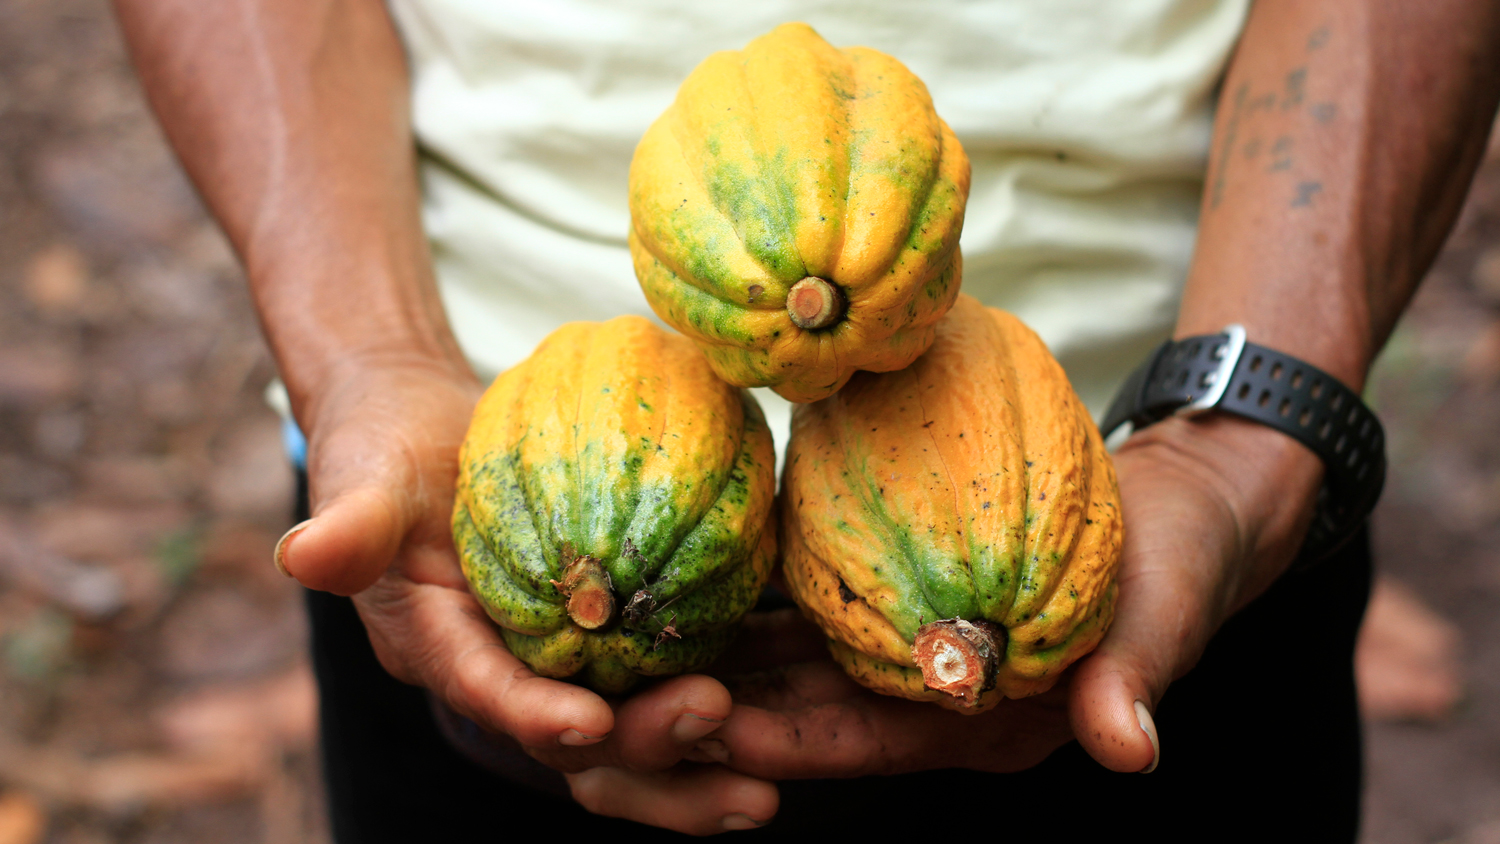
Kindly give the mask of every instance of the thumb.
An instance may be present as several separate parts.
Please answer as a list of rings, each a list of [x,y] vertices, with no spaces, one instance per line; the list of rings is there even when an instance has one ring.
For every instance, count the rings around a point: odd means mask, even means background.
[[[1117,657],[1097,652],[1080,666],[1071,686],[1069,708],[1072,728],[1081,746],[1101,765],[1115,771],[1148,773],[1156,768],[1160,758],[1160,743],[1151,710],[1154,706],[1149,690],[1150,684],[1140,672]]]
[[[1087,753],[1107,769],[1124,772],[1152,772],[1160,762],[1161,743],[1154,715],[1156,703],[1172,681],[1196,661],[1204,646],[1204,596],[1186,579],[1158,569],[1122,581],[1115,621],[1101,646],[1077,666],[1069,694],[1069,716],[1076,737]]]
[[[347,595],[358,593],[373,584],[387,569],[414,520],[414,515],[398,504],[391,490],[373,484],[354,488],[337,496],[318,509],[317,515],[293,527],[278,543],[275,553],[276,566],[307,588]]]
[[[313,518],[293,528],[279,543],[275,558],[279,567],[309,588],[350,595],[368,588],[387,571],[398,554],[412,567],[406,573],[420,581],[449,585],[462,582],[451,544],[450,521],[460,448],[481,388],[466,367],[459,371],[426,363],[388,364],[362,370],[319,392],[318,404],[301,408],[298,417],[309,436],[308,466]]]

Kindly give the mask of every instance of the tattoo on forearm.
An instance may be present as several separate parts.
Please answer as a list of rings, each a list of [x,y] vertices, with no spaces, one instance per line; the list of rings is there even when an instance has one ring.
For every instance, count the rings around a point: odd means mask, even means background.
[[[1286,76],[1281,104],[1281,111],[1290,111],[1303,103],[1307,74],[1307,66],[1302,66],[1291,71]]]
[[[1291,204],[1292,207],[1301,207],[1311,205],[1313,196],[1322,190],[1321,182],[1311,181],[1298,182],[1296,189],[1296,195]]]
[[[1287,135],[1283,135],[1277,138],[1272,148],[1272,162],[1268,170],[1274,172],[1289,170],[1292,166],[1292,157],[1293,139]]]
[[[1239,123],[1245,109],[1245,104],[1249,91],[1249,83],[1243,83],[1236,89],[1231,115],[1225,129],[1224,137],[1211,189],[1211,208],[1217,208],[1222,199],[1229,157],[1235,147]]]
[[[1268,159],[1266,164],[1244,171],[1246,175],[1260,171],[1277,179],[1286,179],[1290,208],[1311,207],[1324,188],[1321,175],[1299,169],[1295,153],[1298,137],[1331,124],[1339,115],[1335,102],[1316,100],[1313,85],[1316,69],[1310,60],[1285,72],[1280,79],[1258,92],[1254,79],[1237,84],[1228,105],[1230,110],[1211,163],[1212,170],[1209,183],[1208,210],[1218,209],[1225,196],[1228,179],[1236,159],[1251,167],[1264,151]],[[1307,35],[1306,52],[1312,55],[1330,42],[1332,35],[1329,26],[1320,26]]]

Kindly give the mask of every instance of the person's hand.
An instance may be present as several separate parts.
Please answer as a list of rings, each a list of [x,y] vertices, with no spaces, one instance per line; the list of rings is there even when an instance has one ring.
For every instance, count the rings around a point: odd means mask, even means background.
[[[1099,648],[1074,667],[1069,709],[1076,738],[1093,758],[1115,771],[1151,771],[1160,760],[1160,743],[1151,713],[1170,683],[1195,665],[1211,637],[1232,614],[1266,590],[1292,561],[1307,531],[1323,472],[1320,458],[1289,437],[1257,423],[1219,413],[1194,420],[1172,418],[1132,435],[1114,456],[1120,484],[1125,536],[1115,620]]]
[[[751,618],[746,637],[764,636],[773,625],[779,638],[805,640],[804,650],[817,649],[816,658],[754,673],[725,677],[735,701],[734,712],[724,726],[698,743],[690,759],[726,764],[738,771],[771,780],[879,775],[940,768],[963,768],[994,772],[1012,772],[1032,767],[1071,738],[1065,686],[1023,700],[1004,700],[986,713],[965,716],[931,704],[872,693],[847,676],[828,656],[818,627],[786,610],[787,618]]]
[[[1304,533],[1322,470],[1317,458],[1287,437],[1252,423],[1220,416],[1193,422],[1174,418],[1137,434],[1115,455],[1127,528],[1115,621],[1099,648],[1075,667],[1064,686],[1035,698],[1007,702],[983,715],[965,716],[864,691],[826,660],[788,666],[753,683],[733,685],[736,707],[725,725],[699,743],[691,759],[718,762],[735,771],[762,780],[883,774],[951,767],[1006,772],[1030,767],[1073,736],[1100,763],[1116,771],[1150,771],[1160,755],[1150,712],[1170,682],[1190,669],[1226,618],[1267,587],[1291,560]],[[655,799],[671,799],[665,788]]]
[[[1037,763],[1070,737],[1064,693],[1060,690],[1023,701],[1007,701],[982,716],[963,716],[929,705],[878,695],[853,682],[828,656],[822,632],[792,609],[747,615],[735,647],[708,670],[725,681],[735,700],[733,715],[718,731],[698,742],[685,765],[647,775],[611,767],[600,767],[567,777],[576,800],[593,812],[699,834],[758,827],[771,820],[777,806],[775,779],[843,777],[941,767],[966,767],[997,771],[1021,770]],[[737,799],[742,806],[759,802],[759,811],[726,812]]]
[[[459,448],[482,388],[470,371],[423,357],[362,360],[298,409],[309,436],[309,476],[314,517],[291,530],[277,547],[276,564],[307,587],[352,596],[380,663],[397,679],[427,688],[454,710],[490,731],[512,737],[528,754],[561,771],[572,772],[607,766],[629,781],[672,766],[702,737],[729,716],[731,701],[723,685],[703,675],[673,678],[613,704],[582,687],[536,675],[507,650],[496,629],[469,592],[451,541],[450,525]],[[693,775],[673,773],[679,794],[713,793],[720,815],[705,821],[717,832],[725,815],[768,818],[777,808],[774,787],[753,782],[725,781],[722,773],[703,768]]]

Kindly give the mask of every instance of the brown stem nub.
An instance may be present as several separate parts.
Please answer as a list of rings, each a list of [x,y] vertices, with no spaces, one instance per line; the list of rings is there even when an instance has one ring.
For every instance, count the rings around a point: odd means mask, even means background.
[[[566,596],[566,609],[569,616],[578,626],[588,630],[597,630],[610,624],[616,617],[616,601],[609,576],[598,559],[587,555],[577,557],[564,568],[562,581],[552,582]]]
[[[835,285],[823,279],[809,276],[795,283],[788,292],[786,307],[792,323],[805,330],[817,330],[829,327],[843,318],[847,305],[844,295]]]
[[[994,687],[997,669],[1003,655],[1006,637],[1003,627],[984,621],[972,622],[957,618],[926,623],[918,629],[912,649],[912,657],[923,673],[924,683],[928,688],[951,695],[967,706],[977,706],[981,693]]]

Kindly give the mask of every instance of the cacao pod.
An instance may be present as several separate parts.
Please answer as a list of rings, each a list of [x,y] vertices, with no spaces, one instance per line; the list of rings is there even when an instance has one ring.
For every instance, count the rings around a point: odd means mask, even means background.
[[[601,323],[568,323],[544,340],[527,360],[496,378],[476,408],[462,452],[453,521],[454,539],[470,589],[498,625],[509,648],[541,676],[575,677],[604,693],[623,692],[643,677],[697,670],[716,657],[734,635],[736,622],[753,606],[775,560],[774,453],[771,436],[754,397],[719,380],[692,342],[629,315]]]
[[[651,126],[638,146],[630,169],[631,249],[638,279],[655,313],[700,344],[722,378],[737,386],[769,386],[791,401],[812,401],[835,392],[856,370],[891,371],[908,365],[933,341],[933,325],[951,305],[962,278],[958,242],[970,182],[969,162],[952,131],[936,114],[924,84],[894,58],[867,48],[835,49],[805,24],[785,24],[740,50],[711,55],[685,80],[672,106]]]
[[[933,347],[905,371],[858,374],[835,396],[795,409],[783,493],[785,579],[794,598],[828,635],[835,658],[861,683],[883,693],[936,702],[965,712],[983,711],[1003,697],[1021,697],[1050,689],[1067,666],[1098,644],[1112,618],[1123,533],[1115,473],[1095,425],[1042,341],[1015,317],[963,295],[939,325]]]

